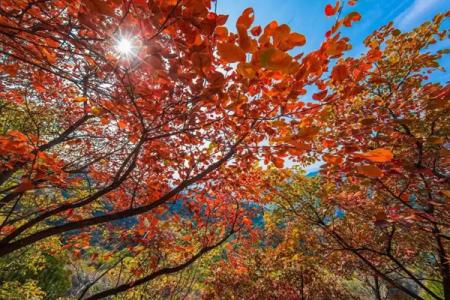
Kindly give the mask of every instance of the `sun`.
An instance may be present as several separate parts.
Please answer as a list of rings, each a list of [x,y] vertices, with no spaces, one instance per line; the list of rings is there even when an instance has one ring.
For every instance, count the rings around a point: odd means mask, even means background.
[[[125,38],[122,38],[118,41],[117,46],[117,51],[121,53],[122,54],[127,55],[131,54],[133,47],[132,43],[129,39]]]

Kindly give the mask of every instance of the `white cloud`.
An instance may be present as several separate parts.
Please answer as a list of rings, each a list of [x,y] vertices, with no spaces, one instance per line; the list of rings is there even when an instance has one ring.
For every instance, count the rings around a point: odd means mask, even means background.
[[[423,16],[429,16],[431,12],[436,12],[436,9],[439,8],[446,3],[449,7],[448,0],[414,0],[414,2],[402,13],[395,19],[395,22],[399,28],[403,28],[408,27],[423,18]]]

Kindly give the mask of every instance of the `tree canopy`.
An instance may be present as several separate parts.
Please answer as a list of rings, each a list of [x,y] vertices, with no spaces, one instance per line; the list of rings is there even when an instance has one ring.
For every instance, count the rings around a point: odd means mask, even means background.
[[[0,6],[0,298],[11,299],[161,299],[450,299],[450,285],[449,82],[430,80],[432,72],[445,72],[439,61],[450,52],[440,44],[449,40],[448,24],[450,12],[444,12],[409,32],[399,31],[391,21],[366,38],[364,51],[358,56],[347,55],[352,46],[341,29],[363,21],[354,0],[324,4],[324,17],[336,20],[317,49],[304,52],[307,37],[274,20],[263,27],[254,24],[255,13],[251,7],[243,11],[233,28],[226,25],[228,16],[217,13],[215,0],[5,0]],[[320,160],[324,163],[316,176],[307,176],[300,168]]]

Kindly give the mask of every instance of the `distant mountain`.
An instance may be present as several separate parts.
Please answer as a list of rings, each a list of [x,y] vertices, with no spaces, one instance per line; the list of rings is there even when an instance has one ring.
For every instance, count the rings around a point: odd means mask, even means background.
[[[307,177],[311,177],[318,176],[320,172],[318,169],[317,171],[315,171],[311,172],[306,175]]]

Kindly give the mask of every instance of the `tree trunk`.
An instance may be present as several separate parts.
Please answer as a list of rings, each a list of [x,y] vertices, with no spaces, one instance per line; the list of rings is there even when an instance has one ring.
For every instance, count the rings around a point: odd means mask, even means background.
[[[446,300],[450,300],[450,263],[449,258],[446,252],[444,244],[440,235],[441,234],[439,229],[437,225],[435,225],[434,231],[438,250],[439,262],[440,271],[442,278],[442,283],[444,291],[444,299]]]

